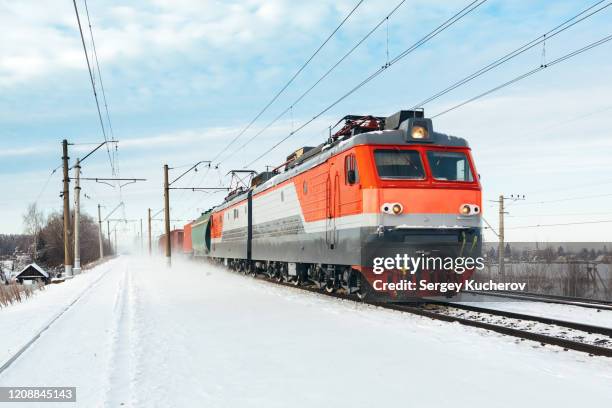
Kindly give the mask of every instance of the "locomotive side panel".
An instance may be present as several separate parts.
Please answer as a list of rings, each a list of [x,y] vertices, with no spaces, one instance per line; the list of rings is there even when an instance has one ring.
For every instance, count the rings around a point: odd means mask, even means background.
[[[243,200],[229,207],[218,212],[214,213],[212,224],[212,247],[211,256],[220,258],[247,259],[247,222],[248,216],[247,201]]]

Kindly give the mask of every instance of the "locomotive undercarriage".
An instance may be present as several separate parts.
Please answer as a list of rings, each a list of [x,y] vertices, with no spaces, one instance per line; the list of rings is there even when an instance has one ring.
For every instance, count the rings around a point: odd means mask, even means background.
[[[350,266],[342,265],[294,263],[275,261],[250,261],[243,259],[216,259],[216,261],[225,265],[231,269],[243,274],[255,277],[260,275],[280,283],[288,283],[298,286],[314,286],[329,293],[340,292],[347,294],[355,294],[358,298],[363,299],[371,293],[370,286],[360,272]]]
[[[431,283],[458,282],[463,278],[452,271],[429,269],[420,270],[413,274],[409,274],[404,270],[390,269],[381,274],[373,273],[374,258],[394,258],[399,254],[416,258],[433,256],[439,258],[478,257],[481,253],[481,237],[479,228],[447,229],[410,229],[389,227],[382,230],[361,229],[357,234],[344,231],[337,241],[340,245],[334,250],[313,251],[311,258],[327,258],[328,263],[293,262],[287,260],[303,254],[304,242],[309,242],[309,248],[318,248],[319,242],[324,242],[322,237],[314,237],[307,241],[307,235],[299,241],[286,241],[283,247],[284,260],[248,260],[244,258],[214,257],[217,261],[241,273],[253,276],[264,276],[269,279],[296,285],[312,286],[329,293],[338,292],[385,301],[421,301],[423,297],[436,296],[453,296],[455,292],[438,293],[428,289],[393,290],[379,288],[383,284],[387,284],[410,281],[415,285],[421,281]],[[258,240],[257,245],[257,253],[261,256],[278,255],[280,246]],[[351,260],[351,265],[335,263],[336,259]],[[227,253],[236,247],[226,246],[223,251]],[[353,265],[365,265],[357,269]],[[359,252],[355,251],[355,247],[359,247]]]

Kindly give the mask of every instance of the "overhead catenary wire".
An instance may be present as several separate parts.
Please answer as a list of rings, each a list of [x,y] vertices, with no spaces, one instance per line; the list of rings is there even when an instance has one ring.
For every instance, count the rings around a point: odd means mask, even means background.
[[[601,194],[589,195],[570,197],[558,199],[533,202],[525,202],[515,203],[515,205],[525,206],[532,205],[544,204],[560,202],[580,200],[596,198],[612,197],[612,193],[607,193],[605,194]]]
[[[80,16],[76,0],[73,0],[74,8],[86,61],[91,84],[94,95],[98,117],[103,136],[106,143],[105,146],[112,173],[117,178],[116,183],[116,187],[118,187],[118,198],[120,203],[123,203],[122,185],[119,180],[120,176],[119,163],[118,155],[119,155],[117,143],[112,151],[112,156],[108,135],[110,134],[112,140],[114,140],[114,129],[112,124],[108,102],[101,72],[100,63],[97,52],[87,0],[83,0],[84,4],[91,43],[91,62],[88,53]],[[98,82],[102,95],[107,125],[105,125],[101,109],[97,88]],[[122,206],[122,217],[126,219],[126,211],[124,206]],[[97,72],[98,79],[97,84],[95,77]]]
[[[52,177],[62,166],[60,165],[51,171],[48,177],[44,183],[43,186],[37,195],[34,204],[37,204],[48,186],[49,183]]]
[[[448,113],[497,91],[529,77],[545,69],[558,64],[574,57],[591,49],[606,43],[612,39],[612,35],[610,35],[596,41],[556,59],[545,65],[542,65],[491,89],[467,100],[442,111],[431,117],[432,119]]]
[[[363,2],[365,0],[359,0],[355,6],[350,11],[340,23],[307,60],[306,60],[294,74],[274,96],[259,112],[216,156],[214,156],[211,162],[216,160],[243,135],[280,96],[293,82],[315,57],[331,39],[345,23],[350,18]]]
[[[90,63],[82,27],[77,5],[75,0],[73,0],[73,3],[78,25],[79,31],[86,60],[88,71],[93,92],[100,124],[103,136],[105,141],[108,141],[100,106],[94,80],[92,68]],[[107,145],[107,152],[113,175],[115,173],[115,169],[113,161],[110,154],[110,150]]]
[[[572,213],[548,213],[532,214],[528,214],[508,215],[509,218],[525,218],[546,217],[576,216],[595,215],[611,215],[612,212],[581,212],[577,213],[576,212]]]
[[[339,59],[320,77],[305,91],[284,110],[269,122],[260,130],[238,148],[221,160],[219,160],[219,163],[227,160],[235,155],[247,146],[255,139],[265,132],[289,112],[292,112],[296,105],[298,104],[315,88],[325,79],[375,32],[386,22],[388,23],[389,18],[407,1],[405,0],[401,0],[390,12],[371,29],[350,49]],[[386,63],[388,63],[389,59],[387,54]],[[388,45],[387,47],[387,53],[388,55]]]
[[[574,26],[611,6],[612,1],[595,10],[591,11],[605,1],[602,0],[597,2],[575,15],[564,21],[538,37],[524,44],[490,63],[433,95],[414,105],[411,109],[421,108],[428,103],[433,101],[457,88],[466,84],[505,63],[517,57],[540,44],[560,34]]]
[[[317,114],[284,137],[253,160],[243,167],[248,168],[272,151],[281,144],[304,128],[327,112],[332,108],[375,78],[383,72],[408,55],[470,13],[486,2],[488,0],[476,0],[471,2],[462,9],[415,43],[374,72],[350,90],[344,94]]]
[[[526,229],[531,228],[550,227],[561,226],[582,225],[595,224],[612,223],[612,220],[598,220],[594,221],[589,221],[571,222],[565,223],[543,224],[539,224],[519,226],[510,227],[506,227],[506,229]]]

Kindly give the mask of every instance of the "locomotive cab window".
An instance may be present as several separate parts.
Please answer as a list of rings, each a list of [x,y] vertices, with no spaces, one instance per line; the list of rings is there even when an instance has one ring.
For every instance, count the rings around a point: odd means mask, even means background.
[[[379,177],[385,179],[409,179],[420,180],[425,178],[425,174],[419,152],[414,150],[374,150],[374,156]]]
[[[359,177],[356,158],[354,154],[350,154],[345,157],[345,184],[352,185],[359,182]]]
[[[462,152],[434,151],[432,150],[427,152],[427,158],[431,169],[432,175],[435,180],[446,181],[473,182],[473,178],[468,158],[466,154]]]

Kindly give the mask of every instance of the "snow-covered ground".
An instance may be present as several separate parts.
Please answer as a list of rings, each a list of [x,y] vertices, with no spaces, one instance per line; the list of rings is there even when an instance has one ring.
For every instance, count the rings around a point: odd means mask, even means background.
[[[600,310],[578,306],[522,300],[503,298],[496,296],[476,295],[464,293],[452,300],[457,302],[480,307],[484,307],[496,310],[501,310],[529,315],[547,317],[565,321],[581,323],[604,327],[612,328],[612,311],[606,310]]]
[[[0,310],[0,364],[84,290],[83,296],[47,329],[35,343],[0,375],[0,386],[77,386],[77,405],[85,407],[117,406],[150,407],[370,407],[374,406],[543,407],[612,406],[612,359],[593,357],[479,330],[314,294],[243,277],[209,265],[175,261],[172,270],[164,269],[162,260],[120,257],[56,287],[51,287],[25,303]]]

